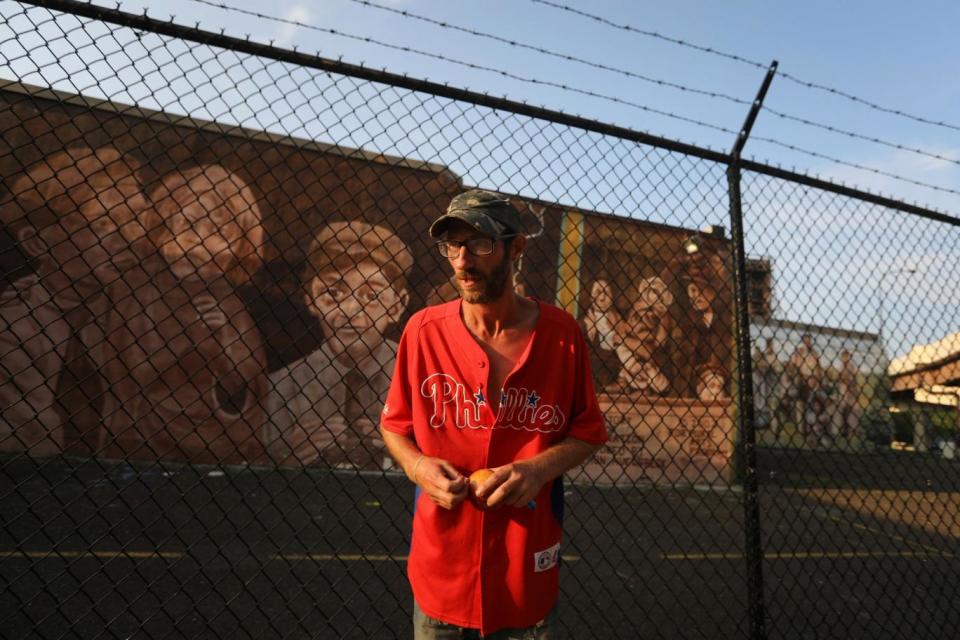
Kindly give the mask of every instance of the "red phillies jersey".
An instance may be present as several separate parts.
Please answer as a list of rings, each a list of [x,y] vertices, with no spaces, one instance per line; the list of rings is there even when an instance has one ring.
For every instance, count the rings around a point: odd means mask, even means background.
[[[542,302],[532,339],[501,390],[488,388],[489,364],[487,356],[460,318],[460,300],[422,310],[409,320],[400,342],[395,370],[381,419],[383,429],[415,439],[423,454],[447,460],[465,476],[480,468],[495,467],[536,455],[568,436],[599,445],[608,439],[593,389],[588,350],[578,326],[570,314]],[[417,491],[408,573],[416,601],[427,615],[459,626],[479,628],[484,635],[502,628],[528,627],[544,618],[557,601],[563,491],[561,479],[545,484],[531,508],[504,507],[481,512],[467,500],[448,512]],[[496,392],[501,399],[495,416],[486,398]]]

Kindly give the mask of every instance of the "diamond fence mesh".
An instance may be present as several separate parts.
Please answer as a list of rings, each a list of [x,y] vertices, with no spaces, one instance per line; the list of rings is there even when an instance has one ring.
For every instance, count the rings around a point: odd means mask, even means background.
[[[474,186],[510,194],[530,241],[512,286],[520,293],[562,307],[578,319],[591,349],[594,381],[611,440],[590,461],[568,474],[559,625],[569,637],[950,637],[957,627],[954,600],[956,375],[948,343],[912,348],[953,332],[960,319],[952,286],[958,249],[955,221],[927,217],[774,174],[748,162],[742,182],[747,267],[739,283],[749,298],[752,376],[740,383],[735,346],[734,245],[724,156],[602,125],[421,83],[89,5],[7,2],[0,27],[0,210],[2,214],[0,364],[0,514],[0,630],[5,637],[410,637],[412,600],[405,572],[415,491],[385,450],[377,428],[401,330],[408,316],[424,306],[458,299],[456,283],[425,231],[455,194]],[[758,465],[749,466],[738,397],[752,390]],[[750,499],[759,503],[759,526],[746,515]],[[753,530],[762,549],[746,544]]]

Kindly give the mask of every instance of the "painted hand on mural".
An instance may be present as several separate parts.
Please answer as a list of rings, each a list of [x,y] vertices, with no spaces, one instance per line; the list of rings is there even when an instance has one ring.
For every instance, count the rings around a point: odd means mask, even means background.
[[[621,340],[621,330],[619,326],[622,319],[614,304],[612,288],[609,282],[605,280],[596,280],[591,287],[591,301],[584,318],[585,329],[588,341],[599,349],[607,351],[614,351]]]
[[[206,325],[214,329],[224,326],[228,321],[218,302],[213,296],[206,294],[201,294],[193,299],[193,304],[198,314],[198,318]]]

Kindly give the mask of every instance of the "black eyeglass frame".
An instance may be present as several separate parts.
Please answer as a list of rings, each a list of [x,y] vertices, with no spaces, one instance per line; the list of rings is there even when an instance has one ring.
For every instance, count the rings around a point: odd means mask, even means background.
[[[504,234],[494,238],[483,236],[471,238],[463,241],[449,240],[441,240],[436,242],[435,245],[442,256],[448,259],[458,257],[461,248],[465,247],[470,255],[477,257],[487,256],[493,253],[495,249],[495,244],[499,240],[515,237],[520,234]],[[469,245],[477,241],[490,242],[490,247],[488,251],[477,251]],[[448,249],[454,247],[457,249],[452,254]]]

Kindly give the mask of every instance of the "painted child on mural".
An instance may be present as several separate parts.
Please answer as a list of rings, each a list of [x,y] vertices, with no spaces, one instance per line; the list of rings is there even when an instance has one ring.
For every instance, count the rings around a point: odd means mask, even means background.
[[[390,464],[377,428],[398,345],[384,336],[388,329],[400,321],[409,300],[407,274],[414,260],[405,243],[389,229],[359,221],[330,223],[319,231],[310,245],[303,277],[305,305],[323,329],[324,341],[320,348],[270,374],[269,419],[263,438],[271,459],[282,466],[323,465],[354,468],[382,468]]]
[[[827,447],[832,443],[831,423],[834,409],[828,391],[823,384],[821,378],[816,376],[810,376],[805,383],[807,395],[802,418],[801,429],[801,435],[810,447],[822,446]]]
[[[605,279],[598,279],[592,283],[589,290],[590,296],[582,317],[583,331],[590,346],[592,368],[595,384],[599,388],[603,388],[617,380],[620,371],[621,363],[616,351],[621,341],[618,327],[622,321],[622,315],[615,305],[613,289],[609,281]]]
[[[262,406],[266,391],[265,358],[261,337],[234,288],[249,279],[261,263],[263,240],[260,211],[252,191],[241,177],[218,164],[181,167],[162,176],[148,191],[155,210],[150,232],[156,252],[137,269],[127,272],[123,281],[130,295],[118,302],[109,340],[118,354],[108,371],[119,409],[110,417],[109,428],[115,443],[111,453],[125,457],[175,459],[206,463],[254,461],[263,454],[255,435],[265,421]]]
[[[860,402],[861,388],[859,380],[859,370],[853,361],[851,352],[844,348],[840,354],[840,365],[837,378],[837,386],[838,396],[837,400],[840,423],[840,436],[847,438],[855,436],[859,430],[859,423],[862,412]]]
[[[99,449],[105,386],[99,374],[105,364],[104,326],[111,307],[110,293],[123,271],[140,260],[135,250],[146,234],[140,218],[146,204],[136,174],[138,165],[114,149],[77,147],[53,153],[14,178],[0,207],[3,223],[14,235],[19,249],[35,262],[36,271],[15,281],[0,294],[0,357],[2,421],[0,428],[0,450],[25,450],[34,455],[66,452],[90,455]]]
[[[792,401],[793,417],[797,425],[805,425],[810,422],[805,418],[805,414],[809,411],[806,405],[810,404],[812,388],[809,381],[813,379],[822,380],[824,372],[819,353],[814,345],[811,334],[802,334],[801,343],[796,346],[785,368],[785,375],[788,387],[788,394]]]

